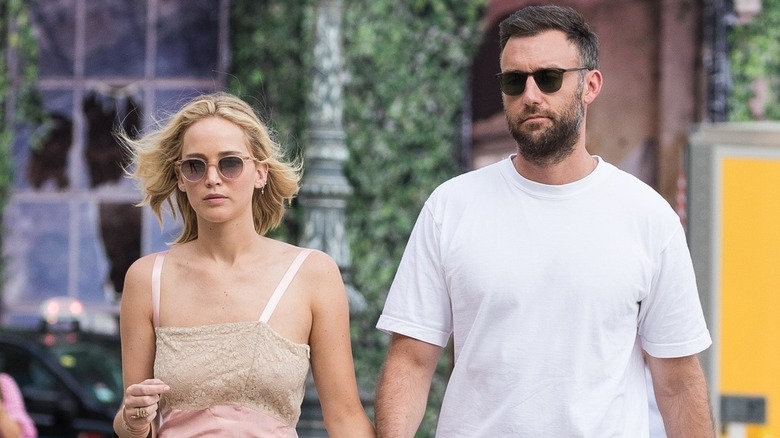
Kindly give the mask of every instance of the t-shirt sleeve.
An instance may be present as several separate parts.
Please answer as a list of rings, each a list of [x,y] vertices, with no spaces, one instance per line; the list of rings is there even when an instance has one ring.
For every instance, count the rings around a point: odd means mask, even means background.
[[[650,291],[640,305],[639,324],[638,331],[643,349],[650,355],[660,358],[682,357],[698,353],[709,347],[712,343],[702,310],[691,259],[684,233],[680,225],[661,252],[656,264]]]
[[[450,297],[447,288],[441,259],[440,242],[440,227],[427,202],[419,216],[411,234],[392,284],[382,313],[377,324],[377,328],[386,332],[401,334],[442,347],[446,346],[452,331],[452,317]]]

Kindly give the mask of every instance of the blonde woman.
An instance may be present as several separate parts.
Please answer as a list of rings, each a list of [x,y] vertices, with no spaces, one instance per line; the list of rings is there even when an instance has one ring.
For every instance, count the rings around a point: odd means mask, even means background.
[[[143,256],[128,269],[122,298],[120,322],[125,398],[113,426],[120,437],[161,436],[295,437],[305,381],[310,366],[321,402],[325,425],[331,437],[374,437],[373,427],[359,401],[350,343],[348,304],[339,269],[333,260],[324,253],[298,247],[264,236],[281,222],[287,203],[297,194],[301,167],[283,161],[280,149],[250,106],[235,96],[219,92],[195,98],[171,118],[164,127],[135,140],[119,135],[133,156],[132,176],[138,181],[144,196],[142,204],[149,205],[160,221],[165,203],[183,220],[183,230],[167,252]]]

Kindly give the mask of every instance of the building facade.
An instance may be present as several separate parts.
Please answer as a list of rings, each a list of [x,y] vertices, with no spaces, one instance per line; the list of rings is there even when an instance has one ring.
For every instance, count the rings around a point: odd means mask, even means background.
[[[165,242],[172,240],[178,229],[161,229],[147,209],[135,208],[140,194],[123,174],[126,156],[110,134],[119,125],[129,133],[149,127],[192,95],[225,88],[229,65],[229,0],[149,0],[130,2],[119,0],[53,0],[30,2],[40,46],[39,85],[50,124],[40,132],[19,127],[12,152],[16,171],[5,218],[4,248],[5,268],[2,325],[29,325],[36,317],[41,300],[55,295],[78,298],[94,308],[115,309],[127,266],[140,255],[165,248]],[[596,102],[588,110],[588,150],[651,184],[684,215],[684,203],[676,203],[683,189],[685,144],[694,125],[706,119],[707,75],[704,54],[707,45],[703,37],[704,3],[699,0],[576,0],[561,2],[578,8],[600,36],[604,89]],[[484,20],[485,38],[472,66],[468,135],[464,136],[468,167],[477,168],[512,153],[516,145],[506,129],[495,73],[499,72],[497,31],[498,23],[516,9],[532,2],[525,0],[489,0]]]

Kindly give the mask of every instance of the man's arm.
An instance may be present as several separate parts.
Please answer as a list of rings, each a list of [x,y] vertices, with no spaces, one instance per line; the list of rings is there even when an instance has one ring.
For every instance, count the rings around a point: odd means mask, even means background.
[[[375,418],[377,437],[394,438],[413,437],[418,429],[424,414],[433,374],[442,351],[441,347],[398,334],[393,334],[389,352],[377,388],[375,411]]]
[[[697,355],[675,358],[656,358],[647,354],[646,359],[652,376],[654,391],[659,409],[663,418],[666,431],[669,438],[711,438],[715,436],[714,424],[711,411],[706,380]]]

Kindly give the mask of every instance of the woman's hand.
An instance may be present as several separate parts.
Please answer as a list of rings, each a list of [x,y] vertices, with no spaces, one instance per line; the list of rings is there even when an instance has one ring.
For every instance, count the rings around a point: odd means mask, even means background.
[[[164,382],[158,379],[148,379],[136,384],[129,385],[125,391],[122,415],[125,425],[125,429],[129,432],[134,433],[148,432],[148,428],[158,414],[159,406],[159,402],[162,394],[170,389]]]

